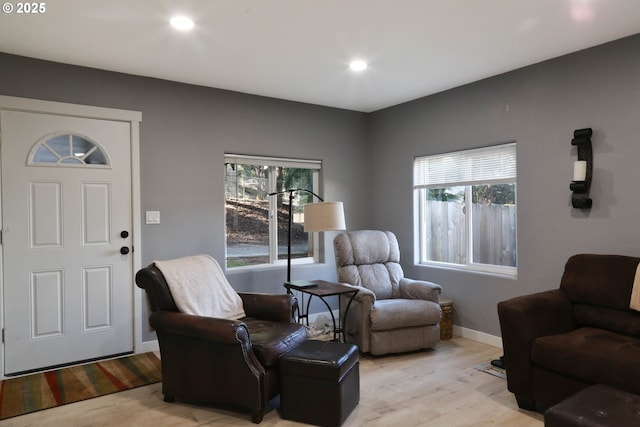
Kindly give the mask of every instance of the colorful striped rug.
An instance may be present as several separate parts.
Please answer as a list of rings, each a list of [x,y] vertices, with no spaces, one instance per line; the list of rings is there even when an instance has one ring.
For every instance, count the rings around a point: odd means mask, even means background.
[[[144,353],[115,359],[107,360],[9,379],[0,382],[0,420],[37,411],[129,389],[162,381],[160,360],[152,353]]]

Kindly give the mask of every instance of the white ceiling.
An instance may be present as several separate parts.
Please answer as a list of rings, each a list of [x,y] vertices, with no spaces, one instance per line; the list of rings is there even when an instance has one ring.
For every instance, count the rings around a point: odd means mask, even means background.
[[[640,32],[640,0],[50,0],[44,2],[46,11],[41,14],[0,13],[0,51],[59,62],[115,71],[365,112],[373,111]],[[195,22],[195,29],[188,33],[177,32],[168,25],[169,18],[177,13],[190,15]],[[348,70],[348,62],[355,58],[365,59],[371,65],[365,72],[356,74]],[[15,9],[19,3],[9,0]]]

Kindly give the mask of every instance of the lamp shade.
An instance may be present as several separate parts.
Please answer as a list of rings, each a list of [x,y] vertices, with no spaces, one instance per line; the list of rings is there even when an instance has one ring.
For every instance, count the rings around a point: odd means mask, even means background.
[[[334,230],[342,230],[346,229],[343,206],[343,202],[318,202],[318,203],[304,204],[304,232],[314,232]]]

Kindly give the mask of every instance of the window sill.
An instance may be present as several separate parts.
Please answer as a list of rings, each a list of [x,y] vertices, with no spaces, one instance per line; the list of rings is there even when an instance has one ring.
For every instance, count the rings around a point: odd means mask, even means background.
[[[250,265],[234,267],[225,267],[225,273],[232,275],[238,273],[242,273],[252,271],[263,271],[277,269],[286,269],[287,265],[286,261],[272,264],[262,264]],[[314,260],[310,257],[308,258],[300,258],[292,260],[292,266],[306,266],[323,264]]]
[[[414,265],[419,268],[423,267],[462,272],[486,275],[510,279],[517,279],[517,268],[509,267],[501,267],[482,265],[475,264],[465,265],[453,264],[434,262],[427,262],[414,264]]]

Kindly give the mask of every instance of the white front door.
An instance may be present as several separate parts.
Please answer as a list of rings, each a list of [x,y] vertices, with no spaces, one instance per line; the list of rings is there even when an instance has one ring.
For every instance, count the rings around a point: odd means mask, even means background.
[[[0,116],[2,159],[2,229],[5,333],[4,358],[6,375],[134,351],[132,257],[130,253],[132,243],[131,150],[131,123],[125,122],[15,111],[1,111]]]

